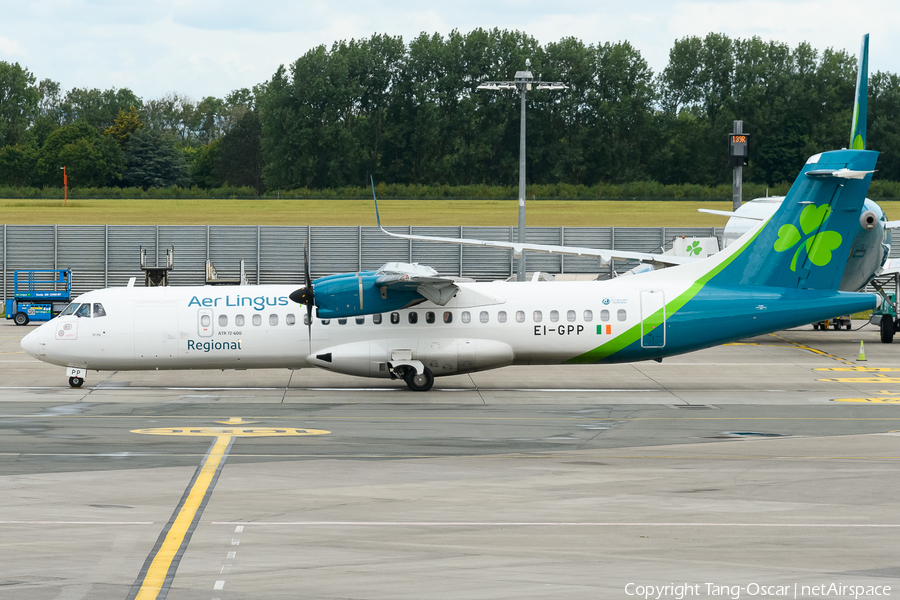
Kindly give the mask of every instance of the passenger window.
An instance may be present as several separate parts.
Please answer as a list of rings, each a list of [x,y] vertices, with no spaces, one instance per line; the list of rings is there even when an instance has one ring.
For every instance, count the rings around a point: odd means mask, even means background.
[[[277,326],[279,321],[278,315],[276,314],[270,314],[269,317],[269,325],[272,326]]]
[[[559,314],[558,311],[554,310],[550,312],[550,321],[553,322],[558,322],[559,318]]]
[[[295,315],[293,314],[287,314],[285,320],[286,325],[291,326],[295,325],[296,321]]]
[[[222,314],[224,315],[219,315],[218,319],[218,323],[220,327],[226,327],[228,324],[228,319],[227,315]]]
[[[418,319],[418,316],[416,312],[410,312],[408,315],[408,322],[411,324],[416,324]]]
[[[471,319],[471,314],[467,311],[463,311],[461,314],[461,322],[464,323],[469,323]]]
[[[381,324],[382,322],[382,315],[380,314],[374,314],[373,317],[373,323],[376,324]]]
[[[329,325],[331,320],[329,319],[321,319],[321,323],[324,327],[325,326]]]
[[[610,314],[608,310],[607,309],[603,309],[602,311],[601,309],[600,317],[601,321],[605,322],[610,320]]]
[[[256,314],[252,315],[252,324],[255,326],[260,326],[262,321],[261,316],[260,314]]]
[[[524,311],[517,311],[516,314],[516,321],[519,323],[523,323],[525,320],[525,315]]]
[[[626,311],[623,309],[619,309],[617,312],[617,319],[620,321],[625,321],[626,319]]]
[[[435,322],[435,313],[430,311],[425,313],[425,319],[426,323],[431,324]]]
[[[446,310],[443,314],[443,322],[447,324],[452,323],[453,317],[452,312]]]
[[[359,316],[355,318],[355,322],[360,325],[364,324],[365,322],[365,317],[363,316]]]
[[[498,322],[501,323],[505,323],[507,320],[507,315],[505,311],[499,311],[497,317]]]
[[[586,322],[591,322],[593,317],[592,311],[590,310],[585,310],[584,313],[583,317]]]
[[[67,316],[73,314],[81,304],[77,303],[70,303],[60,314],[60,316]]]
[[[390,316],[390,320],[391,324],[399,324],[400,320],[400,316],[398,312],[392,312]]]
[[[533,318],[534,322],[539,323],[542,321],[542,315],[541,311],[537,310],[533,312]]]
[[[83,303],[78,309],[75,313],[75,317],[86,318],[91,318],[91,303]]]
[[[481,311],[480,314],[480,322],[483,323],[488,323],[489,321],[489,315],[487,311]]]
[[[574,322],[576,319],[576,312],[573,310],[568,310],[567,313],[567,320],[570,322]]]
[[[210,326],[211,322],[210,316],[205,314],[203,315],[202,315],[200,320],[201,326],[205,328]],[[90,305],[85,305],[88,306]]]
[[[244,316],[239,314],[240,315],[236,315],[235,320],[235,326],[241,327],[245,325],[245,320]]]
[[[346,325],[347,323],[347,318],[339,318],[338,320],[338,324],[341,325]]]

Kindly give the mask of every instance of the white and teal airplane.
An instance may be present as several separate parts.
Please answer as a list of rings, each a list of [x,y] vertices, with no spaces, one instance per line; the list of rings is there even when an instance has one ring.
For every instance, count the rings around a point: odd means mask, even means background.
[[[878,153],[864,150],[839,150],[811,156],[778,209],[719,254],[665,269],[604,281],[552,282],[475,282],[440,276],[431,268],[390,263],[380,270],[329,276],[298,289],[288,286],[109,288],[81,294],[61,315],[26,335],[21,348],[43,361],[67,368],[71,386],[81,386],[88,371],[172,369],[320,368],[349,375],[403,379],[412,391],[430,390],[435,377],[517,365],[592,364],[656,360],[818,320],[875,308],[876,295],[838,290],[856,230],[864,216],[863,206]],[[621,252],[584,248],[542,247],[533,249],[607,258],[622,256]],[[529,245],[458,239],[437,241],[505,247],[520,251],[532,249]],[[643,260],[680,261],[676,258],[633,254]]]

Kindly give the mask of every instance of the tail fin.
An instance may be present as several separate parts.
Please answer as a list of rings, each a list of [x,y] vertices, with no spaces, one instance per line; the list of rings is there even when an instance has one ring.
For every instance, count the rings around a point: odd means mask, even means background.
[[[828,290],[837,290],[843,275],[854,235],[857,229],[878,153],[864,150],[840,150],[815,155],[807,161],[780,207],[768,221],[758,226],[735,244],[735,251],[724,258],[722,268],[714,277],[714,283]]]
[[[856,95],[854,104],[849,148],[855,150],[864,150],[866,143],[867,101],[868,89],[868,50],[869,34],[865,34],[862,38],[857,78]]]

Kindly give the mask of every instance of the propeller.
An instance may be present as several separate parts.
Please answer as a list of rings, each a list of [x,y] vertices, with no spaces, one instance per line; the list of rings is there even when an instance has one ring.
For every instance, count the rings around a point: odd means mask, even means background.
[[[304,240],[304,272],[306,285],[296,290],[289,295],[290,300],[299,304],[307,305],[307,322],[309,333],[309,339],[311,344],[312,313],[315,302],[314,287],[311,279],[309,265],[308,240]]]

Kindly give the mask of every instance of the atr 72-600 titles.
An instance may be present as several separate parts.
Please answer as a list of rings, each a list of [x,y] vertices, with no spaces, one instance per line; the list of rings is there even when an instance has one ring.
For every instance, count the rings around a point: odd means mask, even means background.
[[[611,280],[543,283],[471,282],[440,276],[431,268],[393,263],[376,272],[350,273],[321,278],[299,289],[289,286],[110,288],[82,294],[60,315],[23,338],[22,348],[41,360],[68,368],[71,386],[81,386],[89,370],[300,368],[316,367],[350,375],[403,379],[411,390],[428,391],[436,377],[517,365],[588,364],[657,360],[751,336],[876,307],[875,294],[838,291],[855,231],[859,226],[877,152],[842,149],[811,156],[776,212],[717,255],[669,268]],[[609,250],[560,247],[554,251],[608,258],[624,254]],[[678,262],[678,258],[633,254],[645,260]],[[456,243],[498,245],[474,240],[452,240]],[[529,245],[508,244],[520,253]]]

